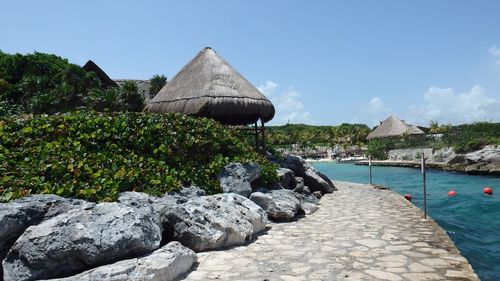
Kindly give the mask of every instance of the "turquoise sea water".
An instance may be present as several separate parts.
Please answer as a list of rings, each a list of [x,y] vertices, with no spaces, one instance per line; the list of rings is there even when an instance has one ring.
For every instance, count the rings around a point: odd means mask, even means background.
[[[427,211],[432,218],[443,227],[462,253],[468,260],[482,280],[500,280],[500,177],[484,176],[473,176],[437,170],[427,170]],[[373,183],[384,185],[401,194],[411,194],[413,203],[418,207],[423,208],[422,174],[419,169],[392,167],[372,167]],[[350,164],[339,164],[331,162],[314,162],[313,166],[334,180],[348,181],[362,183],[369,183],[369,167]],[[483,194],[482,190],[485,185],[493,188],[493,196],[488,196]],[[457,197],[448,197],[447,192],[452,189],[457,191]]]

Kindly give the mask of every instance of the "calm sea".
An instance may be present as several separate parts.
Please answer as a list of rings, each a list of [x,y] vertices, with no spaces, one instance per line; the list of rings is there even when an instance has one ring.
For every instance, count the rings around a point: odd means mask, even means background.
[[[500,280],[500,177],[482,176],[474,176],[435,170],[427,170],[427,204],[428,214],[443,227],[462,253],[468,260],[482,280]],[[423,208],[422,174],[419,169],[388,167],[372,167],[373,183],[384,185],[401,194],[411,194],[413,203],[418,207]],[[348,181],[362,183],[369,183],[369,168],[365,166],[358,166],[351,164],[339,164],[331,162],[314,162],[313,166],[334,180]],[[482,190],[485,185],[493,188],[493,196],[483,195]],[[448,197],[447,192],[452,189],[457,191],[457,197]]]

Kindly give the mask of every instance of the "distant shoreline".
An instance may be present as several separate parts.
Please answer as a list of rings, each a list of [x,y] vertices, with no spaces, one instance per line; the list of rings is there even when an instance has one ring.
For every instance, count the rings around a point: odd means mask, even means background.
[[[491,171],[472,169],[468,170],[460,166],[453,166],[443,162],[426,162],[426,168],[444,170],[444,171],[455,172],[471,175],[481,175],[500,176],[500,173],[497,171]],[[382,160],[373,160],[372,163],[373,166],[399,167],[400,167],[421,169],[421,161],[404,161]],[[368,166],[369,164],[367,160],[360,161],[354,162],[355,165],[359,165]]]
[[[336,160],[327,158],[323,158],[319,159],[305,159],[306,162],[314,163],[315,162],[336,162]]]
[[[404,161],[384,160],[373,160],[371,161],[373,166],[384,166],[399,167],[420,168],[421,166],[421,162],[419,161]],[[429,168],[444,169],[447,165],[446,163],[440,162],[426,162],[426,167]],[[361,160],[363,161],[358,161],[353,164],[358,165],[362,165],[367,166],[369,165],[369,161],[365,160]]]

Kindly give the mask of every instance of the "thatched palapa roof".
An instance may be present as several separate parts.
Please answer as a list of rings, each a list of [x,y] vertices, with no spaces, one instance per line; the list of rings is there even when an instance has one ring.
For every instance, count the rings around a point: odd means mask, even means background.
[[[147,106],[145,110],[152,112],[177,112],[191,115],[207,117],[217,120],[224,124],[239,125],[254,123],[260,119],[265,123],[274,117],[275,111],[273,104],[248,81],[213,50],[209,48],[205,48],[194,58],[174,77],[166,84]]]
[[[424,134],[424,130],[423,132],[421,129],[414,125],[413,125],[408,128],[408,129],[405,133],[409,135]]]
[[[401,136],[405,134],[410,135],[414,135],[425,134],[422,130],[415,126],[411,126],[406,124],[401,120],[396,117],[391,115],[386,119],[375,129],[367,136],[367,139],[381,138],[388,137]]]
[[[89,60],[82,68],[87,72],[91,71],[95,72],[98,78],[100,79],[101,83],[107,87],[117,87],[118,85],[96,64],[91,60]]]

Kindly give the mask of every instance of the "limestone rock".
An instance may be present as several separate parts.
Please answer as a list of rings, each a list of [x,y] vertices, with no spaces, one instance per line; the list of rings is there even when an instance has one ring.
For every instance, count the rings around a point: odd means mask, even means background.
[[[294,192],[290,190],[285,189],[275,190],[268,190],[264,188],[259,188],[258,191],[251,194],[250,199],[266,211],[269,219],[276,221],[284,221],[291,220],[298,214],[301,209],[301,205]]]
[[[324,194],[327,193],[331,193],[336,190],[336,189],[332,182],[326,176],[312,168],[306,170],[304,176],[303,174],[305,186],[306,184],[312,192],[317,191],[319,191]]]
[[[307,202],[301,202],[301,209],[303,210],[304,214],[309,215],[315,212],[319,209],[319,206],[316,204],[311,203]]]
[[[170,242],[170,243],[155,251],[142,257],[119,261],[115,263],[98,267],[70,277],[58,279],[53,279],[50,281],[99,281],[103,280],[116,281],[159,281],[174,280],[187,272],[197,260],[195,252],[186,247],[182,246],[179,242]]]
[[[9,203],[0,204],[0,261],[3,260],[14,243],[29,226],[38,224],[44,220],[55,216],[71,209],[83,208],[92,206],[92,204],[81,200],[63,198],[56,195],[47,194],[45,195],[35,195],[22,198]],[[0,276],[4,275],[0,266]]]
[[[323,195],[320,191],[316,191],[311,194],[318,199],[321,199]]]
[[[311,214],[318,210],[319,208],[318,203],[319,205],[319,199],[315,196],[311,194],[307,195],[298,193],[295,193],[296,198],[298,199],[300,203],[300,207],[304,212],[307,215]]]
[[[292,155],[287,155],[280,163],[281,167],[290,169],[294,172],[296,176],[302,176],[305,172],[305,171],[311,167],[304,159],[298,156]]]
[[[170,196],[157,197],[151,196],[145,193],[139,192],[125,192],[121,193],[120,192],[117,202],[130,207],[152,209],[158,217],[158,220],[161,212],[164,208],[170,208],[178,203],[178,198]]]
[[[457,155],[452,159],[448,162],[448,166],[444,169],[455,171],[463,172],[471,174],[485,174],[500,175],[500,146],[485,146],[483,149],[465,154],[461,154]]]
[[[307,195],[311,195],[312,193],[309,188],[310,187],[304,186],[301,193]]]
[[[38,225],[29,227],[17,240],[3,261],[4,277],[5,281],[14,280],[33,280],[71,275],[93,267],[123,259],[145,254],[158,248],[161,240],[160,227],[154,220],[151,208],[133,208],[117,203],[103,203],[84,209],[74,209],[44,221]]]
[[[301,177],[295,177],[296,187],[294,189],[295,192],[297,192],[301,193],[303,191],[304,185],[304,179]]]
[[[292,170],[285,168],[280,168],[276,170],[279,180],[280,178],[280,183],[284,188],[288,189],[292,189],[296,188],[297,184],[295,178],[295,176]]]
[[[134,208],[145,209],[146,212],[152,212],[151,219],[155,224],[159,225],[162,235],[161,246],[171,241],[172,239],[167,233],[170,227],[167,225],[162,224],[161,218],[173,208],[181,199],[177,197],[167,195],[162,197],[151,196],[145,193],[137,192],[124,192],[120,193],[117,201],[121,204]]]
[[[298,156],[288,155],[290,156],[285,157],[281,163],[280,163],[282,167],[287,168],[293,171],[296,176],[304,178],[304,184],[308,186],[312,192],[316,191],[320,191],[324,194],[325,193],[331,193],[337,189],[335,187],[329,178],[324,175],[308,164],[305,160]]]
[[[267,216],[265,212],[253,202],[242,196],[232,193],[225,193],[209,196],[204,196],[190,199],[185,203],[177,205],[164,215],[162,219],[164,225],[170,225],[173,239],[194,250],[199,251],[224,247],[244,244],[248,242],[252,239],[253,235],[265,229],[267,222]]]
[[[168,195],[173,197],[176,198],[178,203],[183,203],[187,202],[190,198],[205,196],[207,195],[205,191],[202,189],[196,186],[189,186],[187,187],[183,187],[180,191],[170,192],[169,191]]]
[[[240,164],[242,163],[230,163],[224,167],[223,172],[218,176],[222,188],[225,193],[235,193],[247,197],[252,193],[251,183],[261,176],[261,167],[256,163]]]

